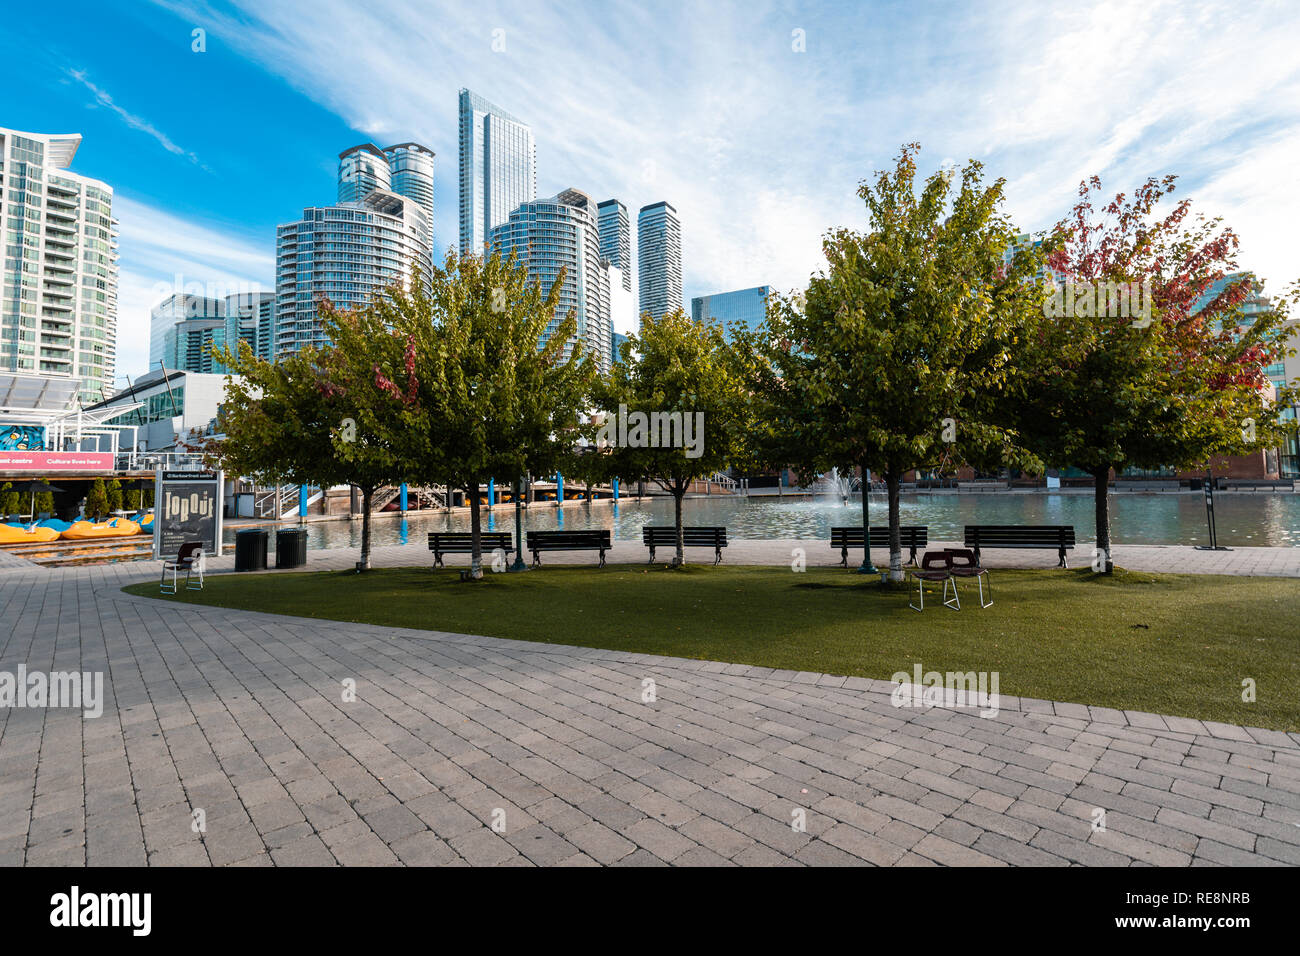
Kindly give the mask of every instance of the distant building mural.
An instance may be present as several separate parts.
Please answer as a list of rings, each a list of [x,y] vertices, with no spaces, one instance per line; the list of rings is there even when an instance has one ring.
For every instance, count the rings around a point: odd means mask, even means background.
[[[45,426],[21,425],[0,425],[0,450],[7,451],[23,451],[43,449],[45,445]]]

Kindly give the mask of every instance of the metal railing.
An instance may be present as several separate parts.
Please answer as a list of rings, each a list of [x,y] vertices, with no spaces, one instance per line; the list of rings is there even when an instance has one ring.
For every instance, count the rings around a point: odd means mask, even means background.
[[[706,479],[708,481],[718,485],[732,493],[736,493],[740,486],[738,481],[720,472],[715,472]]]
[[[132,471],[153,470],[160,468],[167,470],[187,471],[192,470],[207,470],[209,466],[205,463],[203,454],[191,452],[118,452],[115,461],[115,469]]]

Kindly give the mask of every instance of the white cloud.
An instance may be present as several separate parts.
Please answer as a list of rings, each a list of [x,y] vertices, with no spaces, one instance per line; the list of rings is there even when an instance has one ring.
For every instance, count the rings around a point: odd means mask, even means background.
[[[145,133],[153,138],[169,152],[186,158],[197,165],[206,169],[195,154],[180,147],[165,134],[143,118],[128,111],[114,101],[108,92],[102,89],[88,79],[85,71],[69,70],[68,74],[93,94],[96,104],[110,110],[121,118],[125,124],[131,128]]]

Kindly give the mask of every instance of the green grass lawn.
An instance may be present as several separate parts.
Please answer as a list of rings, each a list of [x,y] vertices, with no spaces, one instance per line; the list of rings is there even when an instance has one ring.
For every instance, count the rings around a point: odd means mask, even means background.
[[[203,592],[182,592],[171,600],[342,621],[428,629],[886,679],[919,663],[928,671],[998,671],[1001,693],[1154,712],[1293,731],[1300,730],[1300,584],[1293,579],[1117,573],[1109,579],[1084,570],[994,571],[995,605],[981,611],[971,582],[963,584],[961,612],[929,605],[923,615],[907,608],[911,594],[841,570],[690,566],[684,570],[615,566],[551,568],[522,574],[489,574],[478,583],[461,583],[456,569],[435,572],[426,567],[352,572],[223,575],[210,577]],[[159,598],[156,582],[127,586],[132,594]],[[1256,681],[1256,703],[1242,702],[1242,680]]]

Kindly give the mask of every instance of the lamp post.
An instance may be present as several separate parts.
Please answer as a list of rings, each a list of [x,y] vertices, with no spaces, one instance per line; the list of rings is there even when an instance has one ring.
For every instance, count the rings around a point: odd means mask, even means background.
[[[1234,549],[1224,546],[1217,545],[1217,525],[1215,517],[1213,498],[1213,482],[1212,471],[1207,467],[1205,483],[1205,494],[1209,540],[1209,546],[1195,546],[1195,550],[1230,551]]]
[[[515,528],[516,557],[508,570],[512,572],[521,572],[529,570],[522,557],[524,546],[522,527],[522,511],[521,490],[522,482],[521,478],[516,478],[514,484]]]
[[[869,499],[871,476],[870,470],[865,470],[863,484],[863,502],[864,524],[864,558],[862,564],[855,573],[874,575],[880,573],[874,565],[871,559],[870,542]]]

